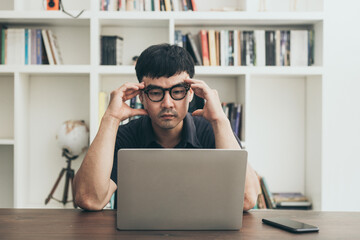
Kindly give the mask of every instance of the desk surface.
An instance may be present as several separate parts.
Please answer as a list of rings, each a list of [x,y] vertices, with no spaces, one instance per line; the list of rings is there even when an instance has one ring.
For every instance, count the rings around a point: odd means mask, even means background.
[[[360,233],[359,229],[360,219],[360,212],[355,213],[347,212],[324,212],[275,210],[253,210],[244,214],[243,225],[241,231],[118,231],[116,228],[116,211],[110,210],[106,210],[98,212],[86,212],[81,210],[69,209],[0,209],[0,239],[37,239],[35,240],[47,239],[158,239],[269,239],[360,239]],[[262,223],[262,218],[277,216],[281,216],[308,223],[319,227],[320,231],[316,233],[294,234],[266,225]]]

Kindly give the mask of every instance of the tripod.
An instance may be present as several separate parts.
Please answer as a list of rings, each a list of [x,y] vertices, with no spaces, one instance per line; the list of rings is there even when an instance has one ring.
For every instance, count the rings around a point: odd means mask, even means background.
[[[62,169],[50,193],[46,199],[45,201],[45,205],[51,200],[49,199],[53,199],[59,202],[62,202],[64,206],[69,202],[73,202],[74,209],[75,208],[77,208],[77,205],[75,204],[73,180],[74,178],[74,171],[71,167],[71,161],[77,158],[79,156],[69,156],[68,154],[68,150],[64,149],[63,150],[62,156],[66,157],[67,159],[67,167]],[[64,189],[63,196],[62,200],[59,200],[53,197],[53,193],[54,193],[62,177],[66,172],[66,176]],[[71,184],[72,194],[72,200],[67,201],[68,197],[69,184]]]

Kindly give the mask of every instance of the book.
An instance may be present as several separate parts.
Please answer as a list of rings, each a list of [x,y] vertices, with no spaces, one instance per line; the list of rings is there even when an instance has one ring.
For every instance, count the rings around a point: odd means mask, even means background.
[[[56,36],[53,32],[54,31],[50,30],[51,29],[47,30],[48,38],[49,36],[50,45],[54,58],[55,64],[59,65],[63,64],[63,61],[59,44]]]
[[[306,30],[291,30],[290,33],[290,63],[291,66],[307,66],[308,64],[308,31]]]
[[[189,9],[188,10],[187,0],[181,0],[183,9],[183,11],[188,11]]]
[[[264,177],[261,177],[260,180],[260,185],[264,194],[264,196],[266,203],[267,208],[272,209],[276,208],[276,205],[273,199],[272,194],[269,189],[267,185],[266,181]]]
[[[182,35],[182,31],[181,30],[177,30],[175,31],[174,44],[180,47],[183,47]]]
[[[36,57],[36,64],[42,64],[42,42],[41,29],[36,29],[36,55],[35,53]]]
[[[255,37],[256,61],[256,66],[265,66],[266,51],[265,48],[265,30],[255,30],[254,33]]]
[[[208,33],[208,44],[209,52],[210,66],[216,66],[216,49],[215,34],[215,30],[209,30]]]
[[[171,4],[170,0],[164,0],[165,2],[165,10],[167,11],[171,11]]]
[[[36,45],[37,47],[36,42],[37,44],[36,39],[37,39],[36,34],[36,29],[31,29],[31,64],[37,64],[36,55]]]
[[[195,0],[191,0],[191,4],[192,8],[193,11],[197,11],[197,7],[196,2]]]
[[[308,66],[309,66],[313,65],[315,60],[314,59],[314,44],[315,40],[314,33],[315,35],[314,30],[315,29],[311,29],[309,30],[308,31]]]
[[[202,61],[199,49],[192,34],[190,32],[186,34],[189,44],[188,43],[188,47],[189,45],[192,51],[188,51],[195,56],[195,58],[194,60],[196,65],[202,65]],[[190,49],[186,49],[189,50],[190,50]]]
[[[276,205],[276,208],[283,209],[304,209],[304,210],[313,208],[312,207],[312,203],[308,200],[308,198],[301,193],[299,192],[274,192],[276,193],[272,193],[274,201]]]
[[[5,36],[6,31],[5,30],[7,29],[6,26],[2,25],[0,25],[0,64],[5,64],[5,53],[6,49],[5,42],[6,37]]]
[[[209,66],[210,65],[209,54],[208,38],[207,31],[205,30],[201,30],[200,33],[201,44],[202,54],[203,65],[205,66]]]
[[[122,63],[123,47],[123,38],[119,36],[101,36],[101,65],[121,65]]]
[[[273,31],[267,31],[265,32],[266,46],[266,50],[265,48],[266,53],[265,60],[266,58],[265,64],[266,62],[266,66],[275,66],[276,64],[276,59],[275,61],[276,56],[275,51],[276,46],[275,43],[275,32]]]
[[[216,52],[216,65],[219,66],[220,66],[220,33],[219,31],[215,31],[215,36]]]
[[[55,63],[52,50],[51,51],[50,42],[48,36],[48,35],[45,29],[42,29],[42,36],[45,48],[45,51],[50,65],[54,65]]]

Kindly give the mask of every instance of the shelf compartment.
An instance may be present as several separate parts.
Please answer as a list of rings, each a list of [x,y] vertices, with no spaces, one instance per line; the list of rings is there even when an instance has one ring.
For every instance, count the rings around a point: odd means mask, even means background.
[[[14,145],[15,142],[14,139],[0,139],[0,145]]]
[[[0,126],[4,126],[0,128],[0,139],[12,139],[14,138],[14,76],[13,74],[5,73],[1,73],[0,76],[0,113],[1,111],[0,120]],[[1,144],[1,140],[0,141]]]
[[[259,67],[243,66],[236,67],[232,66],[225,66],[227,67],[219,66],[195,66],[195,75],[198,76],[216,75],[231,76],[235,76],[248,74],[255,75],[272,75],[295,76],[315,76],[323,74],[323,67],[312,66],[306,67],[296,67],[274,66]],[[126,66],[99,66],[99,74],[104,75],[135,75],[135,67],[130,65]]]
[[[122,25],[117,26],[115,25],[102,25],[100,35],[115,35],[119,36],[123,38],[123,54],[122,58],[124,65],[133,65],[133,56],[138,56],[147,48],[151,45],[165,43],[169,42],[169,28],[162,26],[152,26],[142,25],[137,27],[133,27],[129,25],[124,26]]]
[[[17,168],[16,177],[16,197],[15,202],[17,207],[59,207],[62,206],[53,200],[50,205],[45,206],[44,203],[45,198],[49,193],[61,169],[66,166],[66,159],[62,157],[60,148],[58,147],[56,137],[57,132],[62,123],[68,120],[84,120],[89,126],[90,118],[90,74],[56,74],[20,73],[18,81],[18,93],[24,96],[19,99],[17,107],[17,113],[19,117],[24,117],[18,127],[18,131],[15,137],[18,155],[16,157],[16,164]],[[82,153],[77,160],[73,161],[72,167],[76,171],[79,167],[84,156]],[[62,191],[64,182],[64,178],[54,195],[57,198],[61,199]]]
[[[13,159],[14,153],[14,147],[10,145],[1,145],[0,143],[0,157],[1,155],[0,162],[0,190],[1,194],[0,203],[0,208],[11,208],[13,207],[14,183],[14,179],[13,175],[14,169]],[[0,142],[1,144],[1,139]]]
[[[12,73],[16,72],[23,73],[28,73],[49,74],[89,74],[91,70],[91,69],[90,65],[23,65],[19,66],[15,65],[1,65],[0,68],[0,73]]]
[[[76,19],[72,18],[64,13],[60,11],[0,11],[0,22],[5,25],[25,25],[31,24],[33,25],[44,26],[44,24],[47,26],[64,26],[68,27],[75,26],[90,26],[90,20],[91,12],[84,12],[80,17]],[[77,14],[77,11],[68,11],[73,14]],[[21,18],[18,17],[21,16]]]

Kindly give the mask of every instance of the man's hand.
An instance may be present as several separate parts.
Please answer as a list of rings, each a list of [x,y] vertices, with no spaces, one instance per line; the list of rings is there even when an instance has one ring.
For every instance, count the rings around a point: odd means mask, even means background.
[[[143,109],[133,109],[124,102],[138,95],[145,86],[143,82],[141,83],[126,83],[117,89],[111,92],[110,101],[109,105],[104,115],[105,116],[111,116],[121,121],[133,116],[140,115],[147,115],[147,112]]]
[[[218,122],[216,121],[227,119],[227,118],[221,106],[221,104],[219,96],[217,90],[211,89],[205,82],[201,80],[191,79],[185,79],[186,83],[190,84],[191,87],[196,95],[204,99],[205,99],[205,104],[203,109],[199,109],[193,112],[192,116],[201,116],[208,120],[211,123]]]

